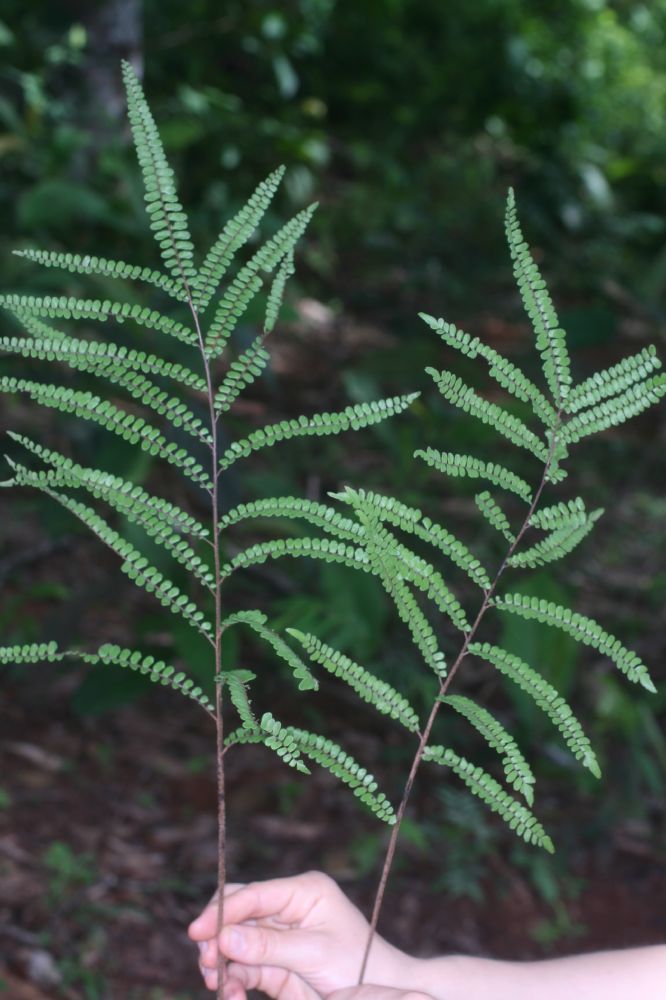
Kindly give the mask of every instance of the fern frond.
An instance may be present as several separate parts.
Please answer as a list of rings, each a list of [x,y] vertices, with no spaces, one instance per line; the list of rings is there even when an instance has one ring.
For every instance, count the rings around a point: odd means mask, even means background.
[[[515,567],[523,567],[536,568],[561,558],[573,551],[587,536],[603,513],[601,508],[584,515],[582,524],[576,518],[552,531],[549,535],[532,546],[511,556],[508,561],[508,565]]]
[[[470,628],[465,613],[456,597],[447,586],[441,575],[428,561],[417,555],[399,541],[380,521],[372,502],[368,501],[364,491],[349,490],[341,496],[353,505],[359,519],[365,528],[365,541],[376,573],[381,576],[386,587],[395,580],[399,582],[403,577],[412,583],[432,600],[442,612],[446,614],[457,628],[464,632]],[[414,598],[410,595],[397,596],[403,592],[399,586],[394,596],[397,603],[403,603],[403,598],[411,608]],[[408,613],[406,609],[404,621],[408,622]],[[374,549],[374,558],[369,548]]]
[[[569,634],[578,641],[595,649],[612,660],[621,671],[633,682],[639,683],[649,691],[655,693],[656,689],[649,675],[647,668],[636,654],[623,645],[619,640],[607,632],[594,620],[574,612],[567,608],[539,598],[515,593],[510,593],[494,599],[495,606],[523,618],[536,620],[543,624],[554,626]]]
[[[480,562],[460,540],[441,525],[433,521],[418,509],[405,504],[392,497],[361,489],[355,490],[348,487],[343,492],[329,494],[335,498],[353,505],[355,496],[368,505],[380,521],[387,522],[396,527],[421,539],[437,548],[469,576],[472,581],[483,589],[490,587],[490,578]]]
[[[295,245],[307,227],[316,208],[316,204],[300,212],[285,224],[276,235],[264,243],[241,269],[225,291],[219,302],[205,338],[206,351],[209,358],[214,358],[222,354],[231,334],[253,298],[263,286],[263,279],[260,272],[271,273],[285,256],[290,257]]]
[[[354,795],[380,819],[390,825],[394,824],[396,820],[394,810],[386,797],[378,788],[377,783],[373,776],[338,745],[325,737],[297,728],[289,727],[288,732],[301,752],[307,757],[327,770],[334,775],[351,789]]]
[[[287,497],[267,498],[239,505],[224,515],[220,521],[220,529],[223,530],[244,520],[256,518],[273,518],[300,519],[328,531],[340,540],[361,543],[364,533],[361,525],[349,518],[344,517],[333,508],[324,504],[297,497],[285,496]]]
[[[264,324],[264,335],[268,335],[273,330],[278,318],[283,299],[286,286],[288,279],[295,273],[294,256],[292,249],[285,256],[272,283],[267,300]]]
[[[470,386],[454,373],[446,371],[438,371],[432,368],[426,368],[426,372],[432,377],[441,393],[448,402],[493,428],[514,444],[525,449],[544,463],[548,460],[548,452],[545,446],[524,422],[498,405],[482,397]]]
[[[193,247],[186,216],[177,196],[175,177],[166,157],[161,139],[137,76],[129,63],[123,60],[122,68],[128,103],[128,115],[138,161],[143,175],[146,206],[152,231],[160,250],[165,266],[185,290],[196,274],[193,259]]]
[[[280,422],[255,431],[243,440],[233,442],[221,457],[219,465],[220,472],[226,470],[237,460],[245,457],[265,447],[270,447],[279,442],[299,437],[308,436],[334,435],[350,429],[356,430],[373,425],[391,416],[397,415],[407,408],[417,397],[417,393],[364,403],[355,404],[335,413],[321,413]]]
[[[38,404],[89,420],[107,429],[152,455],[159,457],[179,468],[197,484],[207,489],[211,487],[210,479],[206,471],[186,450],[167,440],[155,427],[147,423],[143,418],[136,416],[89,392],[79,391],[57,386],[9,377],[0,377],[0,392],[28,394]]]
[[[468,698],[460,695],[448,695],[439,700],[450,706],[473,725],[476,730],[481,734],[491,748],[497,751],[502,758],[506,779],[516,791],[522,794],[530,806],[533,805],[535,779],[531,769],[513,738],[499,721],[491,713]]]
[[[68,654],[59,650],[56,641],[44,643],[36,643],[8,646],[0,646],[0,665],[14,665],[61,662]]]
[[[214,404],[216,414],[219,416],[227,412],[241,393],[261,375],[269,364],[270,356],[262,345],[264,339],[260,337],[231,364],[222,382],[216,391]]]
[[[297,629],[287,628],[287,633],[303,645],[312,660],[349,685],[363,700],[372,705],[381,713],[399,722],[411,732],[418,733],[419,729],[418,716],[406,698],[386,682],[381,680],[341,652],[326,644],[310,633],[304,633]]]
[[[227,747],[236,743],[261,743],[276,754],[287,765],[304,774],[311,773],[302,758],[300,749],[289,727],[284,726],[273,717],[271,713],[266,712],[262,717],[258,728],[252,731],[247,725],[231,734],[225,741]]]
[[[299,683],[299,690],[318,690],[318,683],[304,662],[288,644],[273,630],[267,626],[267,617],[261,612],[257,610],[249,610],[235,613],[229,616],[220,624],[223,631],[236,624],[246,624],[272,647],[275,653],[291,667],[294,677]]]
[[[194,686],[194,682],[183,673],[147,654],[110,644],[104,644],[94,653],[72,650],[59,650],[56,642],[23,645],[22,646],[0,647],[0,665],[19,665],[43,663],[55,663],[70,659],[76,659],[91,665],[117,665],[148,676],[150,680],[173,688],[197,703],[209,713],[213,713],[213,705],[200,688]]]
[[[484,461],[467,455],[448,452],[442,452],[432,448],[414,451],[414,456],[422,460],[428,465],[445,475],[457,477],[479,478],[487,480],[491,483],[515,494],[528,504],[532,502],[532,490],[526,481],[500,465]]]
[[[455,325],[423,313],[419,313],[420,318],[437,333],[445,343],[471,359],[482,356],[489,366],[489,374],[507,391],[518,399],[531,405],[534,414],[548,428],[552,429],[557,422],[557,413],[536,385],[515,364],[478,338],[458,329]]]
[[[87,489],[96,497],[103,500],[128,517],[135,511],[142,517],[154,517],[156,521],[168,524],[179,532],[189,534],[201,539],[208,539],[210,531],[194,517],[175,504],[148,492],[140,486],[102,470],[84,467],[58,452],[47,448],[24,435],[8,431],[10,437],[33,454],[59,471],[77,480],[77,484]]]
[[[146,329],[164,333],[190,346],[197,346],[196,334],[190,328],[155,310],[150,309],[139,304],[121,303],[108,300],[86,299],[63,296],[35,296],[10,293],[0,296],[0,304],[16,314],[30,314],[38,318],[83,319],[98,321],[105,321],[112,319],[121,324],[127,320],[134,322]]]
[[[159,571],[130,543],[116,531],[92,508],[45,484],[38,475],[10,460],[15,473],[16,484],[35,487],[55,499],[83,523],[123,560],[121,570],[138,586],[155,595],[159,602],[174,614],[178,614],[209,638],[213,630],[202,611]]]
[[[524,239],[517,216],[514,192],[510,190],[508,195],[505,220],[506,234],[513,263],[514,276],[518,286],[524,307],[532,323],[536,338],[536,346],[542,360],[544,375],[558,409],[565,404],[571,389],[572,380],[565,333],[560,327],[559,321],[545,282]]]
[[[511,529],[510,524],[503,510],[488,491],[484,491],[474,496],[475,502],[477,507],[483,516],[493,528],[501,534],[509,544],[513,544],[515,540],[515,536]]]
[[[304,538],[281,539],[257,543],[238,553],[221,569],[224,578],[237,570],[262,564],[269,559],[288,557],[293,558],[309,557],[331,563],[336,563],[367,572],[371,572],[370,560],[364,548],[347,545],[332,539],[308,537]]]
[[[531,515],[529,522],[531,526],[548,531],[552,531],[559,528],[584,525],[587,519],[587,513],[584,501],[581,497],[576,497],[569,500],[559,502],[551,506],[542,508]]]
[[[241,720],[242,726],[253,732],[259,727],[251,707],[248,694],[248,682],[256,677],[252,672],[243,670],[235,670],[220,673],[219,677],[221,682],[227,686],[231,700]]]
[[[114,377],[129,369],[171,379],[199,392],[206,392],[206,380],[184,366],[144,352],[130,349],[112,342],[106,342],[75,339],[60,333],[59,339],[0,337],[0,351],[25,357],[65,363],[77,370]]]
[[[284,175],[285,168],[281,166],[260,183],[243,207],[239,211],[224,227],[221,233],[207,254],[191,286],[195,308],[201,313],[205,311],[230,265],[236,252],[250,239],[267,210]]]
[[[563,432],[564,440],[569,444],[575,443],[583,438],[603,431],[612,426],[617,426],[636,416],[658,402],[666,393],[666,374],[660,374],[638,384],[632,385],[620,394],[610,399],[601,401],[591,408],[580,412],[565,424]]]
[[[585,734],[580,723],[566,702],[549,682],[520,658],[499,647],[486,643],[470,643],[469,653],[477,656],[490,663],[527,693],[548,717],[561,734],[567,746],[575,758],[588,768],[595,777],[600,778],[601,772],[597,759],[589,740]]]
[[[47,490],[58,490],[64,488],[87,488],[95,497],[102,498],[130,522],[142,528],[150,538],[169,552],[175,560],[212,592],[215,586],[215,576],[208,566],[187,543],[155,509],[151,509],[140,503],[127,502],[127,497],[116,490],[108,490],[104,483],[104,474],[99,475],[98,470],[82,470],[83,476],[74,471],[63,468],[33,472],[21,468],[21,472],[17,477],[17,484]]]
[[[138,265],[132,265],[122,261],[87,255],[27,249],[13,251],[14,255],[27,259],[42,266],[62,269],[71,273],[90,274],[113,278],[142,282],[156,287],[178,301],[187,302],[187,294],[179,283],[163,273]]]
[[[605,399],[620,393],[636,383],[642,382],[662,366],[654,345],[650,345],[637,353],[623,359],[618,363],[594,374],[574,388],[567,400],[565,411],[573,415],[584,408],[593,406]]]
[[[486,772],[448,748],[440,746],[430,746],[425,749],[423,759],[451,768],[463,781],[474,795],[481,799],[491,810],[499,815],[525,842],[543,848],[550,853],[555,853],[552,841],[534,815],[520,802],[511,796]]]
[[[214,714],[214,706],[210,700],[195,683],[195,682],[184,673],[150,655],[112,644],[104,644],[94,653],[68,653],[89,664],[115,665],[147,676],[149,680],[170,687],[194,701],[211,714]]]
[[[45,322],[37,316],[26,310],[15,308],[5,305],[4,307],[18,322],[23,327],[23,331],[27,332],[36,340],[42,340],[50,342],[71,339],[70,334],[60,330]]]

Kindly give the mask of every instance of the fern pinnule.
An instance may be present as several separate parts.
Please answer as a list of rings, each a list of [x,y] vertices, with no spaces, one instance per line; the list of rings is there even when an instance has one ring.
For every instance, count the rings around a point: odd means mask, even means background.
[[[517,656],[495,645],[487,643],[470,643],[469,653],[485,660],[529,695],[559,731],[573,756],[589,769],[594,776],[600,778],[601,771],[593,748],[580,723],[565,700],[553,686],[540,674]]]
[[[595,523],[603,514],[603,509],[599,508],[579,518],[573,518],[554,529],[544,538],[530,547],[512,555],[508,560],[508,565],[515,567],[525,567],[534,568],[548,564],[567,555],[577,547],[587,536],[593,528]]]
[[[38,296],[9,293],[0,296],[0,305],[22,317],[30,315],[39,318],[48,319],[85,320],[106,321],[112,319],[121,324],[128,320],[146,329],[166,334],[189,346],[197,346],[197,337],[194,331],[182,323],[158,311],[136,303],[117,302],[109,300],[87,299],[68,296]]]
[[[398,721],[411,732],[417,733],[419,729],[419,720],[416,712],[405,697],[389,684],[374,675],[344,654],[323,642],[313,635],[293,628],[287,628],[287,633],[303,645],[313,662],[321,665],[333,675],[341,679],[354,690],[363,700],[372,705],[380,712]]]
[[[567,399],[565,413],[574,414],[587,407],[591,407],[605,399],[623,392],[631,386],[645,380],[662,366],[654,345],[649,345],[636,354],[626,357],[616,364],[606,369],[596,372],[584,381],[575,386]]]
[[[419,313],[419,317],[438,334],[445,343],[471,359],[482,357],[489,365],[489,375],[499,383],[501,387],[518,399],[531,405],[534,414],[546,428],[553,428],[557,421],[557,413],[538,387],[512,362],[480,339],[461,330],[452,324],[424,313]]]
[[[483,491],[474,497],[475,503],[479,511],[487,522],[511,545],[515,542],[516,537],[512,530],[508,519],[505,513],[497,502],[492,496],[489,491]]]
[[[548,290],[523,236],[517,214],[514,192],[510,190],[507,199],[505,229],[513,266],[514,274],[524,307],[532,323],[536,337],[536,347],[541,356],[544,375],[558,409],[565,404],[571,389],[572,379],[565,334],[561,327]]]
[[[159,247],[164,264],[184,290],[197,274],[193,259],[194,250],[186,215],[178,199],[174,174],[167,160],[158,130],[138,79],[131,65],[123,60],[122,69],[127,97],[128,115],[136,152],[143,176],[146,207],[152,232]]]
[[[611,398],[605,399],[588,409],[580,411],[567,422],[564,429],[564,438],[568,444],[573,444],[586,437],[603,431],[611,427],[620,425],[657,403],[666,395],[666,373],[650,377],[645,381],[631,385],[621,393]]]
[[[472,793],[483,801],[491,810],[499,815],[517,835],[527,842],[543,848],[550,853],[554,853],[553,843],[541,824],[527,807],[504,791],[497,781],[481,768],[473,764],[450,749],[441,746],[431,745],[424,750],[423,759],[448,767],[465,783]]]
[[[198,313],[204,313],[232,262],[236,252],[244,246],[252,236],[267,210],[280,184],[286,169],[282,166],[271,173],[268,178],[260,183],[248,200],[233,218],[227,222],[218,238],[208,252],[191,284],[193,303]]]
[[[45,267],[62,269],[74,274],[94,275],[138,282],[152,285],[179,302],[187,302],[187,293],[179,282],[162,273],[140,265],[134,265],[121,261],[86,255],[30,249],[12,251],[15,255]]]
[[[454,477],[466,477],[474,479],[480,478],[515,494],[529,505],[532,500],[532,489],[526,481],[509,470],[495,463],[484,461],[468,455],[448,452],[442,452],[432,448],[416,450],[413,456],[420,459],[440,473]]]
[[[530,806],[533,805],[535,779],[532,771],[524,756],[518,747],[515,740],[500,722],[486,709],[467,697],[460,695],[447,695],[442,698],[442,702],[451,707],[474,726],[492,749],[496,750],[501,757],[506,779],[514,789],[522,794]]]
[[[219,461],[219,471],[225,471],[239,459],[247,457],[252,453],[280,442],[299,437],[312,436],[335,435],[351,429],[356,430],[381,422],[388,417],[402,413],[418,396],[417,392],[412,394],[352,405],[338,412],[330,413],[322,413],[286,420],[264,427],[253,432],[246,439],[234,441],[223,454]]]
[[[535,620],[543,624],[554,626],[570,635],[578,641],[595,649],[612,660],[616,665],[632,682],[638,683],[654,694],[656,690],[645,665],[637,654],[630,650],[619,640],[606,631],[594,620],[553,602],[517,593],[508,593],[494,598],[494,606],[499,609],[529,620]]]
[[[219,522],[222,530],[249,519],[264,519],[283,518],[289,520],[301,520],[330,532],[339,540],[359,543],[363,535],[363,527],[353,520],[342,515],[332,507],[319,502],[292,496],[272,497],[241,504],[226,513]]]

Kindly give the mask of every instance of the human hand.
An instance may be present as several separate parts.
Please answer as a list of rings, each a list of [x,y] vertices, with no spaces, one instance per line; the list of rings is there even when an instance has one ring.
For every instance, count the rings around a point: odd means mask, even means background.
[[[351,988],[357,983],[369,929],[369,924],[331,878],[317,871],[298,876],[229,887],[225,890],[224,927],[219,942],[220,951],[230,960],[226,989],[230,1000],[239,1000],[245,989],[257,988],[280,1000],[310,1000],[309,991],[327,999],[335,991]],[[367,978],[379,986],[408,985],[411,959],[375,934],[368,962]],[[216,943],[217,903],[215,898],[190,926],[188,935],[201,946],[200,966],[208,989],[217,989],[217,947]]]

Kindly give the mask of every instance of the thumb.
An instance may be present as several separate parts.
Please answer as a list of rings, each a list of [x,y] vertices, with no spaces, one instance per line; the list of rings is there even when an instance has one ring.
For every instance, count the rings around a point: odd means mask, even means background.
[[[229,925],[223,929],[219,939],[220,950],[227,958],[246,965],[259,966],[266,965],[277,966],[289,971],[302,972],[316,963],[319,952],[318,936],[312,933],[295,930],[278,930],[262,926],[251,926],[244,925]]]

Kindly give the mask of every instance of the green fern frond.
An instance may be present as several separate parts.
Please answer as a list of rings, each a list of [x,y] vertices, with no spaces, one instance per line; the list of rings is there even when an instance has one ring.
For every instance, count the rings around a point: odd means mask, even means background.
[[[355,496],[369,506],[380,521],[388,523],[427,542],[438,549],[469,576],[472,581],[483,589],[487,589],[490,585],[488,574],[479,561],[459,539],[441,525],[424,516],[420,510],[403,503],[392,497],[360,489],[355,491],[348,486],[343,492],[329,494],[335,498],[353,505]]]
[[[58,490],[64,488],[87,488],[94,496],[105,500],[126,519],[142,528],[150,538],[169,552],[175,560],[212,592],[215,586],[215,576],[208,566],[187,543],[155,509],[146,508],[145,504],[128,502],[125,495],[115,490],[109,490],[104,483],[104,474],[99,475],[98,470],[82,470],[83,474],[63,468],[32,472],[15,465],[21,472],[17,474],[16,484],[47,490]]]
[[[152,455],[159,457],[179,468],[197,484],[207,489],[211,487],[210,478],[204,469],[186,450],[167,440],[157,429],[142,418],[134,415],[91,393],[9,377],[0,377],[0,392],[11,393],[24,393],[41,405],[89,420],[107,429]]]
[[[510,524],[504,512],[488,491],[484,491],[474,496],[475,502],[477,507],[483,516],[493,528],[501,534],[509,544],[513,544],[515,540],[515,536],[511,529]]]
[[[531,515],[529,522],[531,526],[548,531],[552,531],[560,528],[578,526],[585,524],[588,517],[584,501],[581,497],[576,497],[569,500],[559,502],[551,506],[542,508]]]
[[[349,518],[344,517],[333,508],[321,503],[297,497],[267,498],[239,505],[224,515],[220,521],[221,530],[248,519],[261,518],[271,518],[300,519],[328,531],[340,540],[361,543],[364,535],[363,527]]]
[[[352,429],[356,430],[373,425],[389,417],[401,413],[418,397],[417,392],[412,394],[352,405],[339,412],[315,414],[309,417],[303,416],[297,419],[285,420],[253,432],[247,438],[232,443],[222,456],[219,465],[220,472],[226,470],[237,460],[248,456],[265,447],[270,447],[279,442],[299,437],[308,436],[334,435]]]
[[[463,781],[474,795],[481,799],[491,810],[499,815],[517,835],[527,843],[543,848],[550,853],[555,853],[552,841],[536,818],[527,807],[511,796],[486,772],[450,749],[442,746],[428,746],[424,752],[424,759],[452,769]]]
[[[234,217],[226,223],[221,233],[207,254],[191,286],[195,308],[200,312],[205,311],[238,250],[244,246],[251,237],[265,214],[284,175],[285,168],[281,166],[260,183],[248,200]]]
[[[63,296],[35,296],[10,293],[0,296],[0,305],[17,314],[30,314],[38,318],[77,319],[104,321],[112,319],[121,324],[129,320],[147,329],[166,334],[190,346],[197,346],[197,338],[194,331],[164,314],[139,304],[121,303],[108,300],[86,299]]]
[[[623,645],[618,639],[608,633],[594,620],[574,612],[567,608],[539,598],[515,593],[510,593],[494,599],[494,603],[497,608],[517,615],[522,618],[536,620],[543,624],[554,626],[569,634],[578,641],[595,649],[612,660],[621,671],[633,682],[639,683],[649,691],[655,693],[656,689],[649,675],[647,668],[636,654]]]
[[[294,256],[293,249],[285,256],[272,283],[267,300],[264,324],[264,335],[268,335],[273,330],[278,318],[288,279],[295,273]]]
[[[241,393],[263,373],[269,364],[270,356],[262,346],[263,338],[258,338],[255,342],[240,355],[230,366],[222,382],[217,389],[214,402],[215,412],[219,416],[227,412]]]
[[[467,697],[457,695],[443,696],[440,700],[451,707],[471,723],[483,737],[491,748],[497,751],[502,758],[506,779],[516,791],[522,794],[530,806],[533,805],[535,779],[531,769],[513,738],[499,721],[488,711]]]
[[[603,513],[601,508],[584,515],[583,523],[578,523],[575,519],[552,531],[548,536],[529,548],[515,554],[508,559],[508,566],[525,568],[523,567],[535,568],[550,563],[567,555],[585,539]]]
[[[41,340],[50,342],[71,339],[70,334],[60,330],[45,322],[37,316],[26,310],[15,308],[5,305],[4,308],[8,312],[16,319],[25,332],[29,333],[34,340]]]
[[[334,775],[351,789],[354,795],[380,819],[390,825],[394,824],[396,820],[394,810],[386,797],[378,788],[377,782],[367,769],[361,766],[337,744],[323,736],[290,726],[288,732],[301,752],[307,757],[327,770]]]
[[[294,558],[307,557],[331,563],[335,563],[367,572],[371,572],[370,560],[364,548],[344,544],[333,539],[304,537],[304,538],[281,539],[257,543],[238,553],[221,570],[224,578],[237,570],[263,564],[267,560],[287,557]]]
[[[74,369],[104,375],[111,378],[129,369],[171,379],[199,392],[206,392],[205,379],[181,365],[150,354],[110,342],[74,339],[62,334],[57,340],[8,337],[0,337],[0,351],[25,357],[65,363]]]
[[[296,215],[281,228],[276,235],[264,243],[241,269],[227,288],[219,302],[205,338],[206,351],[209,358],[215,358],[221,355],[234,329],[253,298],[263,286],[262,272],[269,273],[273,271],[285,256],[290,256],[296,244],[306,229],[317,206],[314,204]]]
[[[288,644],[277,633],[267,626],[267,618],[263,613],[257,610],[249,610],[235,613],[229,616],[222,622],[221,627],[223,631],[237,624],[246,624],[272,647],[275,653],[289,665],[295,678],[299,683],[299,690],[318,690],[318,683],[304,662]]]
[[[557,422],[557,413],[536,385],[515,365],[508,359],[476,337],[458,329],[455,325],[420,312],[419,317],[438,334],[445,343],[471,359],[482,356],[489,366],[489,374],[507,391],[518,399],[531,405],[534,414],[548,428],[553,428]]]
[[[583,438],[621,424],[636,416],[656,403],[666,394],[666,374],[660,374],[645,381],[631,386],[622,393],[610,399],[599,402],[590,409],[581,411],[567,422],[563,431],[564,440],[570,445]]]
[[[526,481],[500,465],[484,461],[467,455],[448,452],[442,452],[432,448],[414,451],[414,457],[421,459],[428,465],[443,474],[455,477],[481,478],[487,480],[491,483],[515,494],[528,504],[532,502],[532,490]]]
[[[545,446],[524,422],[498,405],[482,397],[470,386],[454,373],[427,368],[426,372],[432,377],[441,393],[448,402],[493,428],[514,444],[528,451],[544,464],[548,458],[548,452]]]
[[[368,500],[364,491],[349,490],[340,495],[353,505],[359,519],[365,528],[365,539],[374,569],[384,582],[385,587],[404,578],[412,583],[434,602],[440,610],[448,616],[456,627],[464,632],[470,627],[463,609],[455,596],[448,587],[440,574],[428,561],[417,555],[404,545],[381,523],[372,501]],[[411,595],[402,593],[402,588],[398,587],[395,593],[391,592],[396,603],[402,604],[405,600],[410,608],[414,600]],[[408,622],[408,613],[405,605],[403,621]],[[418,631],[426,631],[425,624]],[[374,555],[370,551],[370,546],[374,551]]]
[[[186,216],[177,196],[175,177],[166,157],[161,139],[137,76],[129,63],[123,60],[122,68],[128,103],[128,115],[138,161],[142,172],[145,191],[145,200],[151,229],[159,247],[164,264],[185,290],[196,274],[193,259],[193,247]]]
[[[558,409],[564,405],[571,389],[572,382],[565,334],[561,327],[545,282],[524,239],[517,216],[514,192],[510,190],[508,195],[505,220],[506,234],[513,263],[514,276],[518,286],[524,307],[532,323],[536,338],[536,346],[542,360],[544,375]]]
[[[575,758],[588,768],[595,777],[599,778],[601,773],[597,758],[581,725],[569,706],[556,689],[536,671],[518,657],[499,647],[486,643],[471,643],[469,647],[470,654],[475,655],[490,663],[527,693],[548,717],[561,734],[567,746]]]
[[[146,559],[139,551],[108,524],[96,511],[71,497],[44,484],[38,476],[16,463],[9,461],[14,470],[17,484],[34,487],[55,499],[83,523],[123,560],[121,570],[139,587],[154,595],[160,603],[174,614],[178,614],[210,639],[213,630],[211,625],[197,606]]]
[[[94,653],[71,653],[67,654],[92,665],[98,664],[119,666],[147,676],[149,680],[170,687],[194,701],[211,714],[214,714],[214,706],[210,700],[195,683],[195,682],[184,673],[150,655],[112,644],[104,644]]]
[[[193,700],[208,712],[213,714],[213,705],[200,688],[194,686],[194,682],[183,673],[177,673],[174,668],[148,654],[110,644],[104,644],[94,653],[71,650],[59,650],[56,642],[7,647],[0,647],[0,665],[19,665],[43,663],[55,663],[70,659],[76,659],[91,665],[117,665],[148,676],[150,680],[168,686]]]
[[[314,662],[319,664],[335,676],[340,678],[356,692],[363,700],[372,705],[380,712],[399,722],[411,732],[418,733],[419,729],[418,716],[405,697],[386,682],[381,680],[341,652],[326,644],[310,633],[304,633],[297,629],[287,628],[287,633],[301,643]]]
[[[156,287],[178,301],[187,302],[187,294],[179,283],[163,273],[138,265],[132,265],[122,261],[87,255],[26,249],[13,251],[14,255],[27,259],[42,266],[62,269],[72,273],[97,275],[107,277],[142,282]]]
[[[0,665],[14,665],[61,662],[68,654],[59,650],[56,641],[44,643],[36,643],[8,646],[0,646]]]
[[[650,345],[637,353],[623,359],[618,363],[606,369],[596,372],[573,389],[566,402],[566,413],[574,414],[584,408],[593,406],[605,399],[620,393],[636,383],[642,382],[662,366],[654,345]]]
[[[77,484],[87,489],[96,497],[103,500],[128,517],[135,512],[138,517],[153,518],[158,522],[168,524],[179,532],[189,534],[201,539],[208,539],[211,532],[194,517],[175,504],[148,492],[140,486],[104,471],[81,466],[59,452],[47,448],[24,435],[8,431],[9,436],[39,458],[61,472],[77,480]]]
[[[277,754],[281,761],[299,772],[307,775],[311,772],[302,759],[301,752],[289,728],[281,724],[269,713],[264,713],[257,729],[252,729],[248,726],[243,726],[227,736],[225,743],[227,747],[235,744],[260,743]]]
[[[226,672],[221,672],[219,676],[220,682],[224,683],[228,689],[231,700],[241,720],[242,726],[253,732],[259,727],[252,710],[248,694],[248,682],[256,676],[249,671],[235,670]]]

